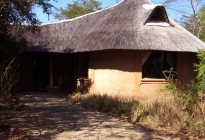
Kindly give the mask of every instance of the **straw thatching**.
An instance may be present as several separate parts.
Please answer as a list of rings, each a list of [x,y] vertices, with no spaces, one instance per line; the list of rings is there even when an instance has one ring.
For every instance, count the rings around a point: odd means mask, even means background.
[[[165,10],[162,5],[154,5],[149,2],[149,0],[125,0],[115,6],[93,13],[80,17],[51,24],[40,25],[41,35],[37,36],[27,35],[28,47],[28,51],[35,51],[58,52],[64,53],[71,52],[77,52],[94,51],[112,49],[146,50],[176,51],[183,52],[195,52],[199,50],[205,48],[205,44],[178,24],[173,20],[168,18]],[[165,21],[161,23],[150,22],[154,13],[156,19],[158,14]],[[154,12],[160,12],[157,14]]]

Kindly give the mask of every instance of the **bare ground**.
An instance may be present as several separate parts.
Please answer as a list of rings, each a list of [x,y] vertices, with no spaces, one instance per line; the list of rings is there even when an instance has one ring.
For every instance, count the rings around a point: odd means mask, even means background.
[[[95,111],[88,110],[74,106],[70,103],[65,101],[65,98],[57,97],[48,93],[28,93],[22,95],[21,98],[22,102],[25,104],[25,108],[20,111],[14,110],[0,110],[0,126],[2,126],[0,130],[0,139],[5,140],[9,139],[16,140],[20,139],[25,140],[42,140],[46,139],[61,140],[102,140],[116,139],[131,140],[159,140],[170,139],[170,137],[155,132],[141,127],[137,125],[133,125],[129,123],[121,121],[117,119]]]

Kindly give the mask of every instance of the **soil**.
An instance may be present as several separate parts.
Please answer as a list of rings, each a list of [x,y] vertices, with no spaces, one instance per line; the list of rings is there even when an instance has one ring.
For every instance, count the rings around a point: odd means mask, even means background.
[[[130,123],[126,122],[99,112],[85,109],[75,106],[68,102],[63,97],[59,97],[50,93],[40,92],[26,93],[20,95],[24,108],[18,110],[4,109],[0,110],[0,140],[7,140],[47,140],[87,140],[121,140],[119,139],[128,140],[158,140],[171,139],[170,137],[162,134],[157,133],[152,130],[146,129],[138,125],[134,125]]]

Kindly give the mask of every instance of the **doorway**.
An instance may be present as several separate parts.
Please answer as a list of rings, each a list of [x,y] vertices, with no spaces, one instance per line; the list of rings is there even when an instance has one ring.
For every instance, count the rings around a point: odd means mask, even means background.
[[[34,74],[33,81],[34,89],[47,89],[47,88],[49,84],[49,57],[48,55],[43,53],[38,53],[40,54],[34,54],[33,61],[33,66]]]

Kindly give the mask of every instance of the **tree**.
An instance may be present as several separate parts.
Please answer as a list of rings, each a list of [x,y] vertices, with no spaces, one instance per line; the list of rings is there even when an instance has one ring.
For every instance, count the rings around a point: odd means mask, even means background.
[[[205,32],[204,34],[205,28],[205,10],[205,6],[203,6],[204,1],[202,0],[165,0],[164,3],[168,9],[175,11],[179,13],[179,15],[182,15],[182,17],[179,22],[188,30],[192,33],[198,37],[202,40],[205,41]]]
[[[0,0],[0,33],[8,33],[8,29],[9,29],[11,25],[17,25],[26,24],[34,26],[35,25],[40,24],[40,22],[37,18],[36,15],[33,10],[34,6],[38,6],[42,8],[44,13],[49,14],[47,15],[51,14],[51,9],[53,6],[48,2],[51,0]]]
[[[177,3],[177,6],[178,4],[177,9],[175,8],[171,8],[171,9],[176,11],[176,10],[181,13],[182,14],[183,14],[182,24],[184,24],[184,20],[185,22],[191,20],[192,23],[189,24],[193,24],[189,27],[191,27],[191,31],[194,35],[196,29],[199,24],[199,20],[200,20],[197,15],[200,11],[200,6],[202,2],[202,0],[181,0],[179,5],[179,3],[178,0],[166,0],[165,3],[166,5],[167,3],[169,8],[170,4],[171,4],[175,3],[175,7]]]
[[[101,3],[96,0],[74,0],[73,3],[74,4],[68,4],[66,9],[62,9],[62,8],[58,11],[60,12],[54,15],[55,18],[60,20],[63,19],[69,19],[73,18],[89,13],[102,9],[101,7]]]
[[[21,52],[22,48],[26,47],[26,42],[23,35],[25,31],[32,31],[34,34],[36,30],[37,32],[37,25],[41,23],[40,22],[37,18],[36,14],[34,12],[34,6],[38,6],[42,8],[44,13],[49,14],[47,15],[51,14],[52,7],[54,7],[50,4],[50,0],[0,0],[0,104],[2,103],[7,105],[11,105],[16,96],[14,96],[16,95],[11,93],[12,89],[13,88],[17,81],[17,65],[16,61],[17,55]]]
[[[194,34],[203,41],[205,41],[205,6],[203,6],[196,14],[186,18],[183,22],[185,28]]]
[[[22,44],[19,46],[25,46],[25,41],[23,37],[24,31],[32,30],[33,32],[37,30],[37,25],[41,23],[40,22],[37,18],[37,17],[34,11],[34,6],[37,6],[42,8],[44,13],[48,14],[48,15],[52,13],[51,9],[53,7],[50,3],[50,0],[0,0],[0,55],[3,56],[7,56],[11,54],[14,55],[14,52],[18,53],[20,49],[19,49],[18,45],[14,45],[17,44]],[[27,26],[23,26],[23,28],[22,29],[22,24],[27,24]],[[52,0],[55,1],[57,0]]]

